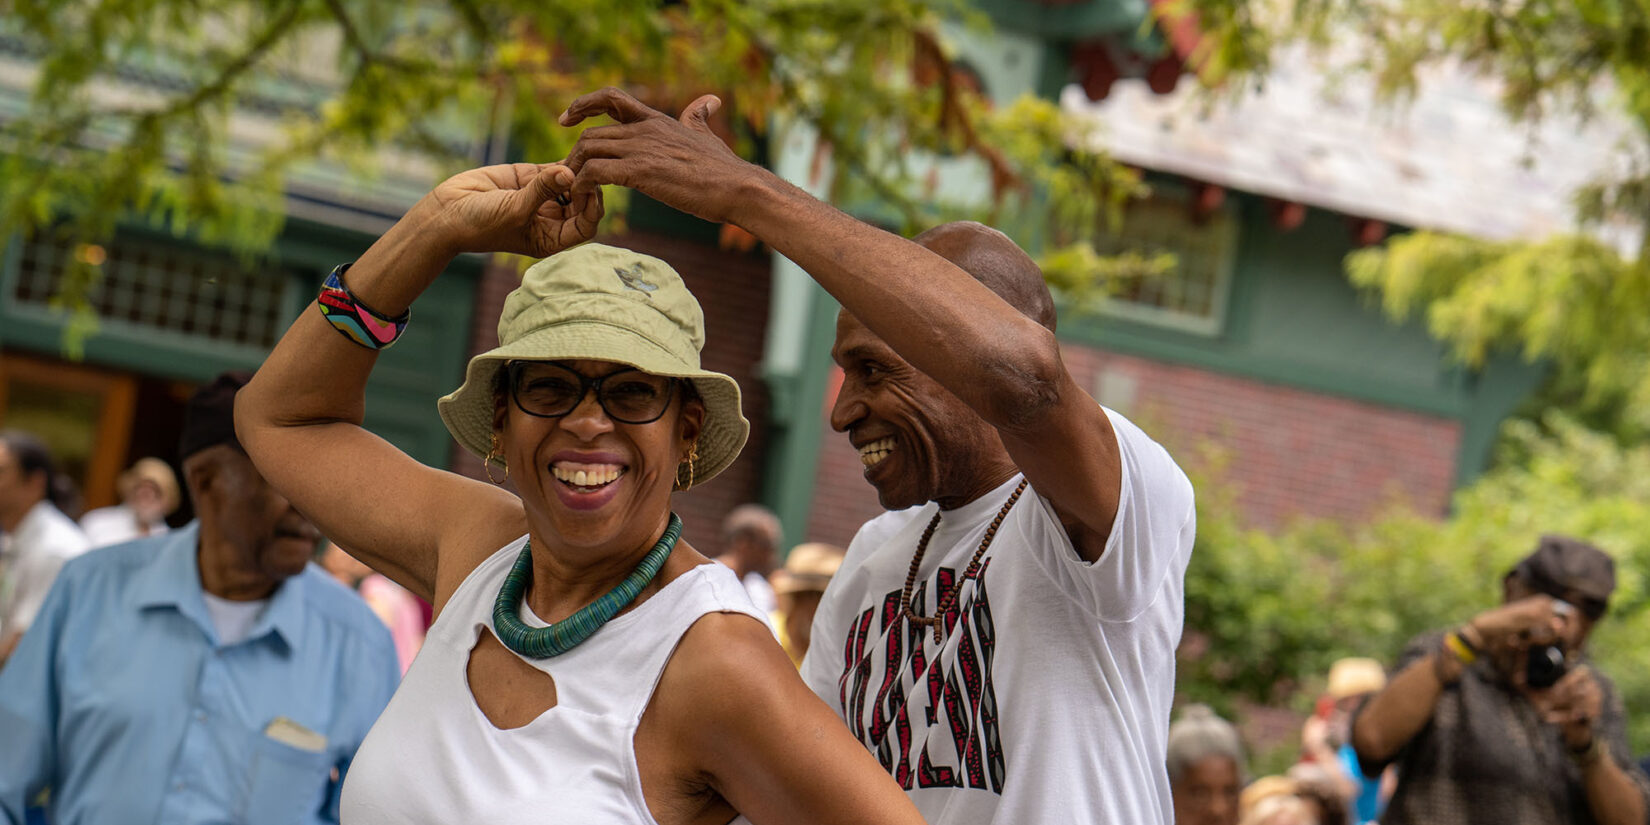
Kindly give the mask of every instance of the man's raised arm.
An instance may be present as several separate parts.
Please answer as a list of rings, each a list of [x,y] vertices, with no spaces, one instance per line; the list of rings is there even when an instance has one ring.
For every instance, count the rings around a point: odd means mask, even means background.
[[[1122,459],[1108,418],[1065,370],[1054,333],[1018,310],[939,253],[848,216],[762,168],[739,159],[707,128],[706,119],[721,103],[710,95],[691,103],[679,120],[652,110],[620,90],[606,89],[578,98],[560,118],[569,127],[594,116],[608,115],[618,124],[587,129],[565,163],[577,172],[575,194],[606,183],[630,187],[670,206],[708,220],[739,225],[802,267],[855,317],[911,365],[934,379],[996,428],[1016,465],[1056,508],[1080,555],[1092,562],[1100,556],[1118,511]]]

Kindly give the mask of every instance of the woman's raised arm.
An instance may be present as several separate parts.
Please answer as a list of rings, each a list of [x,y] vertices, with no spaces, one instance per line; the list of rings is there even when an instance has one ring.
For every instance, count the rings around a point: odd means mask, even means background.
[[[438,607],[480,558],[526,529],[519,500],[501,489],[422,465],[362,427],[365,385],[383,341],[392,341],[412,301],[462,252],[504,252],[546,256],[591,238],[603,212],[599,192],[566,202],[573,175],[558,164],[511,164],[480,168],[453,176],[423,198],[358,260],[329,280],[315,307],[306,308],[237,399],[236,424],[239,439],[265,478],[337,544]],[[438,548],[465,555],[438,563]]]

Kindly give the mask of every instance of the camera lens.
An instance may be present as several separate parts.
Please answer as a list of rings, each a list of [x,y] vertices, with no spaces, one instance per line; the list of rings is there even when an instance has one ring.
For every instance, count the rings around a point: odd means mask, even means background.
[[[1550,687],[1560,679],[1566,671],[1564,651],[1560,646],[1549,645],[1529,648],[1526,675],[1526,685],[1535,688],[1543,688]]]

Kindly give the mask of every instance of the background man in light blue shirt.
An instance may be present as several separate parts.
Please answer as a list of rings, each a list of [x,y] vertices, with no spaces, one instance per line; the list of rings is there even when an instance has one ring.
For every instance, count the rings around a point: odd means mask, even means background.
[[[314,527],[263,480],[234,438],[233,397],[250,375],[225,374],[195,394],[187,408],[179,458],[199,518],[185,529],[88,553],[66,564],[39,614],[0,674],[0,823],[22,823],[25,807],[48,789],[51,821],[60,825],[103,823],[335,823],[339,788],[352,756],[394,690],[400,674],[389,632],[358,597],[309,562],[319,536]]]

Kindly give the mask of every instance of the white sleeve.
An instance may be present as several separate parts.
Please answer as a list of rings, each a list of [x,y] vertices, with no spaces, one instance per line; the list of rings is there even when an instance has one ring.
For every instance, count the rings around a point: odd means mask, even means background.
[[[1117,439],[1121,461],[1120,496],[1113,525],[1100,559],[1089,565],[1077,555],[1050,501],[1039,495],[1040,517],[1028,527],[1027,541],[1037,552],[1046,571],[1063,590],[1076,598],[1102,621],[1131,621],[1157,599],[1167,576],[1183,577],[1195,536],[1195,509],[1192,485],[1167,451],[1127,419],[1108,409],[1107,413]]]
[[[43,604],[50,589],[67,558],[56,553],[40,553],[15,566],[13,600],[9,611],[0,620],[6,635],[20,634],[28,629]]]
[[[840,685],[852,622],[862,609],[866,588],[866,575],[861,567],[871,552],[880,547],[910,519],[909,511],[882,514],[861,526],[850,543],[840,568],[828,584],[817,608],[810,632],[810,644],[800,668],[800,673],[806,685],[840,716],[843,710]]]

